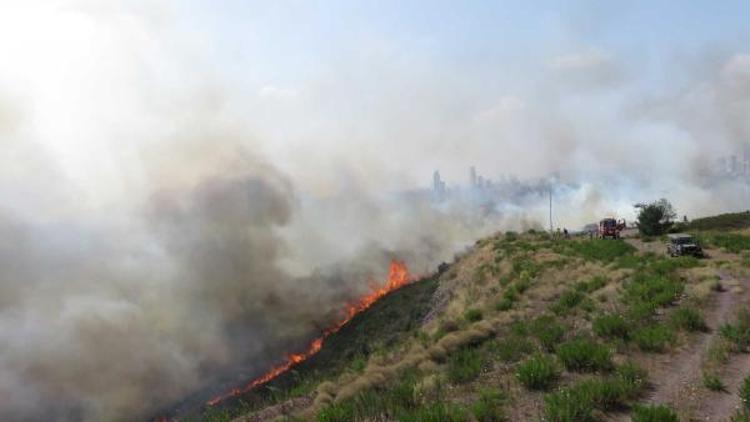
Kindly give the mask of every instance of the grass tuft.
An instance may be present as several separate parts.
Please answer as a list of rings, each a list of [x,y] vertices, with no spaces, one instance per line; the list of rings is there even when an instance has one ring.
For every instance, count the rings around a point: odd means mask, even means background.
[[[559,371],[553,358],[547,355],[537,354],[519,365],[517,369],[516,375],[519,381],[527,388],[533,390],[545,390],[551,387],[559,376]]]
[[[570,341],[559,346],[557,350],[557,356],[566,368],[571,371],[581,372],[608,371],[614,367],[611,359],[612,354],[609,348],[590,339],[581,338]]]

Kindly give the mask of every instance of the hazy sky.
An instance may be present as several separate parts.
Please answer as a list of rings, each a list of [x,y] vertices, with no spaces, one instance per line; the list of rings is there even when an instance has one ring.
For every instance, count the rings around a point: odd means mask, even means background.
[[[3,2],[0,18],[0,102],[25,122],[23,138],[38,141],[68,182],[95,203],[113,201],[154,182],[142,162],[183,147],[185,141],[164,141],[180,132],[198,133],[210,124],[242,127],[242,143],[289,174],[303,191],[327,193],[353,187],[428,186],[433,169],[439,168],[450,183],[464,182],[470,163],[490,178],[511,173],[533,178],[558,170],[594,172],[621,170],[618,164],[601,161],[606,152],[621,158],[633,173],[651,172],[661,161],[629,157],[629,151],[654,146],[658,158],[678,144],[687,151],[686,161],[704,155],[700,147],[711,143],[720,153],[732,150],[734,143],[725,139],[707,139],[683,124],[686,117],[650,113],[655,105],[697,97],[703,86],[714,84],[733,60],[742,62],[750,36],[747,2],[615,2],[290,1],[47,1]],[[713,107],[698,106],[712,133],[723,130]]]

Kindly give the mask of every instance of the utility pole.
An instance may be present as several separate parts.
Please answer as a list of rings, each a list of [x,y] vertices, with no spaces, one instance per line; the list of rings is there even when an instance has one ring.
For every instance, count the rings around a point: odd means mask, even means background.
[[[550,233],[553,234],[552,212],[552,188],[550,185],[549,192],[549,219],[550,229]]]

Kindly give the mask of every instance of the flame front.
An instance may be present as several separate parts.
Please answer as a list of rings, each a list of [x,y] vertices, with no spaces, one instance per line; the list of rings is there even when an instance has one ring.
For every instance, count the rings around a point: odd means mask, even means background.
[[[375,288],[372,292],[362,297],[358,301],[346,305],[344,309],[344,317],[334,325],[324,331],[321,336],[311,341],[306,350],[300,353],[288,355],[285,361],[252,381],[244,387],[236,388],[225,394],[212,399],[206,403],[210,406],[215,405],[228,398],[242,394],[249,391],[258,386],[268,382],[319,352],[323,345],[324,340],[329,336],[337,332],[355,316],[370,307],[381,298],[414,281],[403,261],[391,260],[388,279],[385,286]]]

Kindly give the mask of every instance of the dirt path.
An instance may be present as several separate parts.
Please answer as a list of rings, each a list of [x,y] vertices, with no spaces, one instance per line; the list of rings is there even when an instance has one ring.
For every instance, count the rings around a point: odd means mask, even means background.
[[[645,401],[653,403],[666,403],[679,410],[682,416],[691,421],[719,421],[728,420],[735,412],[740,403],[736,393],[738,385],[750,371],[750,354],[734,355],[722,371],[722,379],[727,387],[727,392],[722,393],[709,391],[703,387],[701,370],[708,348],[722,324],[730,319],[740,305],[748,303],[748,288],[732,288],[719,293],[713,298],[713,303],[706,312],[705,317],[709,330],[705,333],[696,334],[679,352],[668,355],[655,356],[648,366],[654,388]],[[720,274],[723,284],[728,282],[732,279],[726,274]],[[746,279],[741,284],[747,284]]]

